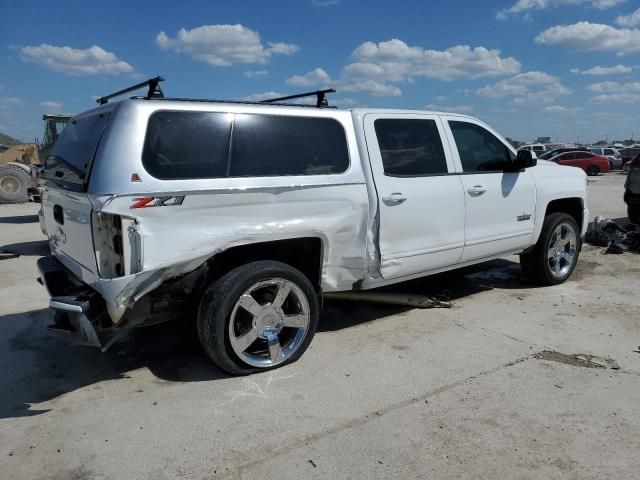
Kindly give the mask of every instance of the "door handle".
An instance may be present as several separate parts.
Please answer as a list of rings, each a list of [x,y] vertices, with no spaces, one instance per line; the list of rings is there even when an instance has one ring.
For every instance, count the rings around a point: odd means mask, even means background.
[[[473,187],[468,189],[467,191],[470,196],[475,197],[483,195],[486,191],[486,188],[481,185],[474,185]]]
[[[382,198],[383,203],[388,206],[395,206],[401,204],[407,200],[407,198],[403,194],[398,192],[394,192],[388,196]]]

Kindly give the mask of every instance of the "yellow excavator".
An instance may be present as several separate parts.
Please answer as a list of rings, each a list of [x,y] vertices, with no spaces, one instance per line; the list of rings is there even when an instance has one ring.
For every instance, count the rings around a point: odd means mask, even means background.
[[[40,165],[40,159],[44,159],[62,131],[71,120],[72,115],[61,115],[43,114],[44,130],[42,144],[23,144],[11,146],[5,151],[0,154],[0,203],[21,203],[29,200],[28,191],[35,186],[30,167]]]

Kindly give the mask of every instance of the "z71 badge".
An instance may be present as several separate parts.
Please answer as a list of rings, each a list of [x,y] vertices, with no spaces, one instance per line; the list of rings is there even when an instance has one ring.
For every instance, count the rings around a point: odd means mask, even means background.
[[[531,219],[531,214],[521,214],[523,215],[519,215],[517,218],[518,221],[526,221]]]
[[[146,208],[156,207],[171,206],[177,206],[182,205],[184,200],[185,196],[160,196],[156,197],[133,197],[133,205],[129,208],[133,209]]]

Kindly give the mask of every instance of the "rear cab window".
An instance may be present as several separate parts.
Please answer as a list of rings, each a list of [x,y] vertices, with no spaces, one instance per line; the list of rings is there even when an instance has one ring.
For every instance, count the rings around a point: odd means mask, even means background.
[[[447,163],[442,143],[435,120],[427,119],[378,119],[373,122],[382,158],[383,168],[385,176],[410,177],[448,174]]]
[[[336,119],[320,117],[304,117],[264,114],[243,114],[172,111],[155,112],[150,118],[143,150],[143,165],[150,174],[157,178],[166,180],[208,178],[314,175],[340,174],[348,170],[350,163],[345,130]]]
[[[47,182],[52,182],[58,184],[64,188],[76,191],[84,191],[92,161],[105,128],[109,120],[110,112],[103,112],[83,116],[73,119],[62,132],[53,147],[50,153],[45,159],[41,178]]]

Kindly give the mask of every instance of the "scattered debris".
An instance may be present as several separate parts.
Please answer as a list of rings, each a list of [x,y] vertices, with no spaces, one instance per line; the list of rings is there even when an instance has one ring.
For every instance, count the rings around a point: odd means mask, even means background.
[[[317,468],[317,466],[313,460],[309,459],[308,462],[309,463],[315,468]]]
[[[633,350],[634,353],[640,353],[640,344],[636,350]]]
[[[380,303],[398,305],[404,305],[419,308],[450,308],[454,305],[447,299],[443,299],[422,295],[387,293],[364,291],[350,292],[337,292],[325,293],[324,297],[328,299],[332,299],[354,301],[366,301],[376,303]]]
[[[615,370],[621,369],[615,360],[588,354],[573,354],[569,355],[558,352],[546,350],[535,354],[531,357],[538,359],[556,362],[578,367],[591,368],[609,368]]]
[[[585,237],[585,241],[593,245],[608,247],[603,253],[608,254],[620,254],[626,251],[640,252],[640,231],[636,226],[631,224],[623,228],[613,220],[605,218],[601,216],[597,216],[592,223],[589,224]]]

